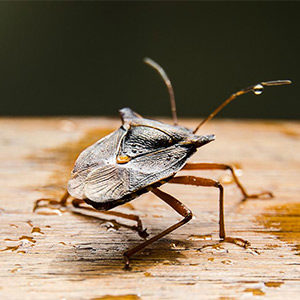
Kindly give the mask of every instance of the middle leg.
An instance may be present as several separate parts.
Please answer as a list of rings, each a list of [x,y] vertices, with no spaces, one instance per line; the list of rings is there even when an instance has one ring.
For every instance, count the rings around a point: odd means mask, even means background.
[[[274,197],[272,192],[266,191],[256,194],[248,194],[245,188],[241,183],[238,178],[233,167],[229,165],[225,164],[213,163],[187,163],[182,170],[228,170],[231,172],[233,179],[238,187],[242,193],[244,197],[241,201],[245,201],[247,199],[268,198],[272,198]]]
[[[183,217],[183,219],[156,235],[144,242],[138,245],[133,248],[126,251],[123,255],[124,255],[125,263],[125,269],[129,268],[129,262],[130,257],[147,246],[151,244],[166,235],[185,224],[191,220],[192,218],[192,212],[182,203],[178,200],[172,196],[156,188],[152,190],[152,192],[171,207],[178,213]]]

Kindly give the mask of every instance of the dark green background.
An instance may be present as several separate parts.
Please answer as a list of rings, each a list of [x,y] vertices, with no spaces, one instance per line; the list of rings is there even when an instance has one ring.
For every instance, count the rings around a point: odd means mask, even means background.
[[[298,85],[300,81],[299,56],[300,4],[295,2],[132,2],[109,3],[80,2],[6,3],[1,2],[0,7],[0,115],[116,115],[119,108],[128,106],[145,115],[170,115],[168,96],[165,86],[155,71],[142,63],[142,58],[147,55],[160,63],[166,70],[174,85],[179,117],[188,116],[198,117],[206,115],[227,96],[237,89],[263,80],[290,79],[294,81],[294,86],[268,88],[262,96],[246,95],[228,107],[219,115],[225,117],[256,118],[299,118],[300,104]]]

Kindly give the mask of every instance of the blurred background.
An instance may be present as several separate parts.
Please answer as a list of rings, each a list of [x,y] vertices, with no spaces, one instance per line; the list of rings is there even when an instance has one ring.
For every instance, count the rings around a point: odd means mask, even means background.
[[[280,79],[290,79],[295,83],[291,86],[267,88],[261,96],[246,95],[226,108],[218,117],[243,118],[299,119],[300,106],[298,85],[300,81],[299,62],[300,3],[294,2],[113,2],[71,2],[29,2],[0,2],[0,114],[4,116],[96,115],[117,116],[117,109],[128,106],[143,115],[152,116],[171,116],[167,90],[157,73],[142,62],[143,57],[149,56],[163,66],[173,83],[179,117],[202,117],[208,114],[229,95],[236,90],[261,81]]]

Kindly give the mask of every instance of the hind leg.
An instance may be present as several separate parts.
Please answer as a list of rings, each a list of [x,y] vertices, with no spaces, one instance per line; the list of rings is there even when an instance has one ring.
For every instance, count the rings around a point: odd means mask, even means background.
[[[129,220],[135,221],[137,224],[136,226],[128,226],[123,224],[121,225],[137,231],[140,237],[144,238],[145,239],[149,235],[146,230],[148,229],[143,229],[143,227],[141,219],[137,215],[131,214],[127,214],[115,211],[100,211],[95,209],[91,207],[85,206],[85,201],[80,199],[73,199],[71,203],[76,208],[78,208],[82,210],[95,212],[106,215],[113,216]]]
[[[129,220],[135,221],[138,224],[135,226],[129,226],[122,224],[118,224],[124,226],[122,227],[127,227],[134,230],[138,232],[139,236],[145,239],[148,235],[147,231],[143,227],[141,219],[137,216],[133,214],[127,214],[119,212],[113,211],[100,211],[96,210],[91,207],[83,206],[85,202],[84,200],[79,199],[75,199],[73,198],[71,202],[72,205],[76,208],[89,211],[97,212],[102,214],[114,216],[119,218],[123,218]],[[72,197],[70,195],[66,190],[63,196],[59,199],[61,200],[50,199],[44,198],[36,200],[34,205],[33,212],[37,211],[39,208],[48,207],[53,207],[57,208],[62,207],[66,207],[67,205],[67,200]]]
[[[51,199],[45,198],[43,198],[36,200],[34,205],[33,212],[34,212],[38,209],[42,207],[48,207],[49,205],[52,206],[64,207],[67,205],[67,201],[70,196],[67,190],[66,190],[63,195],[60,199],[60,200]]]

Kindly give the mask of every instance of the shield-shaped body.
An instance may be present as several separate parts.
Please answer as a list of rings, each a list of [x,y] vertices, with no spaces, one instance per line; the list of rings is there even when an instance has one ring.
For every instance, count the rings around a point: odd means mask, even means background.
[[[213,135],[203,136],[198,136],[192,133],[192,131],[183,127],[170,125],[160,122],[143,118],[128,108],[120,109],[123,125],[118,129],[89,147],[80,154],[75,164],[68,186],[68,191],[72,197],[83,199],[88,203],[98,209],[106,210],[131,200],[139,195],[148,191],[153,187],[157,187],[172,178],[185,164],[188,158],[195,152],[197,148],[215,139]]]

